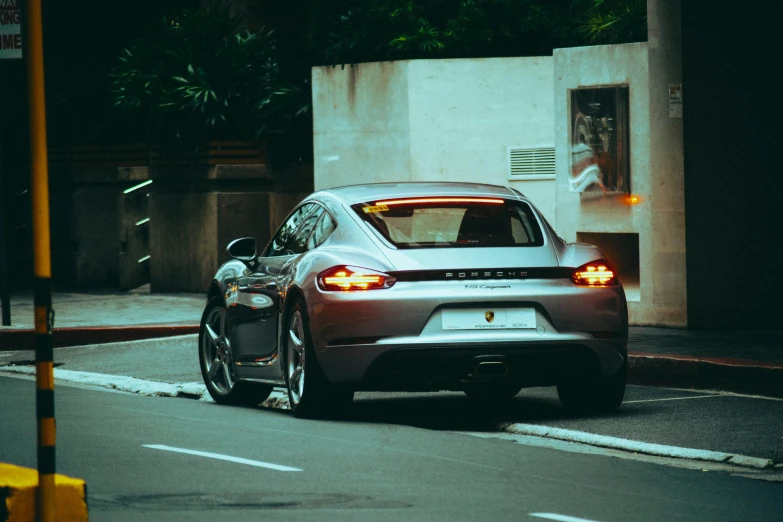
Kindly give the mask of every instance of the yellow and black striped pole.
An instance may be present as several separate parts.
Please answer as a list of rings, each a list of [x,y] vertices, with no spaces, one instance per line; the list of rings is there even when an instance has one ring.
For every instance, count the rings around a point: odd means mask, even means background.
[[[56,518],[55,475],[56,471],[55,456],[56,431],[55,426],[53,360],[52,340],[53,314],[51,303],[51,272],[48,170],[44,84],[43,47],[41,0],[27,0],[24,15],[24,49],[27,65],[31,159],[31,183],[33,226],[34,268],[34,310],[36,341],[36,392],[38,473],[39,477],[36,501],[36,513],[38,522],[53,522]]]

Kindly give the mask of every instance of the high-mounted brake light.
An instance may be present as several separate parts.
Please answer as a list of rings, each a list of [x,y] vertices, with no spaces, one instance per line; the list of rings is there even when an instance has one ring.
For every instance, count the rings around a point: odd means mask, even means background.
[[[396,283],[396,279],[388,274],[364,268],[352,266],[336,266],[320,273],[317,277],[318,286],[323,290],[334,291],[355,291],[381,289],[388,288],[392,286]]]
[[[613,269],[609,263],[603,260],[588,263],[576,269],[572,274],[571,278],[574,283],[578,285],[593,286],[602,286],[615,285],[619,282]]]
[[[392,205],[413,204],[444,203],[464,203],[497,204],[504,204],[504,199],[488,198],[460,197],[434,197],[432,198],[409,198],[392,200],[378,201],[374,204],[377,206],[388,206]]]

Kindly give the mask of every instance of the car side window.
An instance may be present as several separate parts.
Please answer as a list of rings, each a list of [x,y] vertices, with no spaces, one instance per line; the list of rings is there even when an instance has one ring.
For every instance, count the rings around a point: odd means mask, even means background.
[[[319,206],[316,210],[312,212],[304,218],[296,232],[285,245],[285,251],[289,253],[298,254],[305,252],[307,248],[308,239],[311,235],[318,219],[323,212],[323,208]]]
[[[313,203],[307,203],[299,208],[293,213],[289,217],[281,226],[271,241],[267,256],[272,257],[286,255],[286,245],[295,233],[301,222],[312,211],[316,205]]]
[[[333,220],[328,212],[323,212],[318,222],[315,227],[312,235],[311,235],[307,246],[308,250],[316,248],[322,244],[336,228]]]

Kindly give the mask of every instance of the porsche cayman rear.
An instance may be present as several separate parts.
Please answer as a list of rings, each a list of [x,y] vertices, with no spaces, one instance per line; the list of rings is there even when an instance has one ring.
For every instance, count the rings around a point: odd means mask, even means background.
[[[503,187],[468,184],[375,184],[330,190],[330,196],[340,200],[343,213],[337,225],[351,230],[349,242],[354,244],[356,256],[343,255],[343,260],[319,272],[309,292],[311,336],[321,369],[330,382],[360,390],[406,390],[413,391],[462,390],[474,397],[505,398],[515,395],[522,387],[557,385],[561,400],[567,408],[582,410],[610,410],[620,405],[625,388],[627,329],[627,312],[625,294],[615,272],[598,248],[589,245],[564,243],[530,202],[516,191]],[[351,252],[345,245],[334,245],[335,252]]]

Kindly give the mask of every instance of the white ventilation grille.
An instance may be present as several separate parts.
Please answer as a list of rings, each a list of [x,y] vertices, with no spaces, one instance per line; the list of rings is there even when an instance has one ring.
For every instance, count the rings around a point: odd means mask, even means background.
[[[556,173],[555,164],[555,147],[526,148],[509,147],[509,179],[547,179],[554,178]]]

